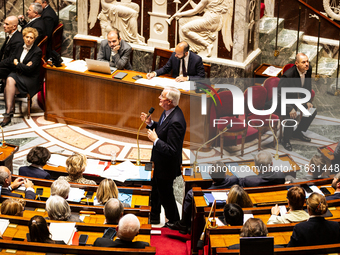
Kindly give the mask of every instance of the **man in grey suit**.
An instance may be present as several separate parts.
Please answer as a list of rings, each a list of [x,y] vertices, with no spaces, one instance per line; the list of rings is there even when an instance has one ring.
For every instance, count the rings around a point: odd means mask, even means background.
[[[118,69],[126,69],[130,70],[131,68],[130,59],[130,55],[132,51],[131,47],[128,43],[121,39],[119,33],[118,29],[113,28],[113,30],[109,32],[107,37],[108,39],[102,41],[100,47],[99,53],[97,59],[103,61],[108,61],[110,62],[110,66],[115,67]]]

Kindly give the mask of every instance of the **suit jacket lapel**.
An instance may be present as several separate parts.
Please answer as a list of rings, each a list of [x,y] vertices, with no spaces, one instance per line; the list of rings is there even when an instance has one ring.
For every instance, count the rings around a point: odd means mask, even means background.
[[[111,60],[111,49],[109,45],[107,43],[106,47],[105,52],[106,50],[106,54],[108,57],[110,62]]]
[[[168,124],[174,114],[174,113],[177,109],[177,105],[175,108],[163,122],[161,126],[160,124],[158,131],[159,131],[165,128]],[[162,119],[164,113],[165,116],[165,111],[164,111],[161,117]],[[161,119],[160,120],[161,122]]]
[[[35,46],[33,45],[32,47],[28,52],[23,60],[22,64],[23,63],[27,63],[28,61],[25,59],[30,59],[34,52],[34,50]]]

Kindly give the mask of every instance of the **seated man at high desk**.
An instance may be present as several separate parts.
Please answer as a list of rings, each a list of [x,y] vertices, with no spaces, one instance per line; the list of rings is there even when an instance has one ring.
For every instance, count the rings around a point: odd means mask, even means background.
[[[140,227],[140,223],[138,219],[135,215],[131,214],[127,214],[120,219],[117,228],[117,237],[115,241],[112,240],[108,238],[97,238],[93,245],[93,246],[104,247],[130,248],[144,248],[149,245],[149,243],[141,241],[137,241],[133,242],[133,240],[138,234]]]
[[[15,179],[12,183],[12,175],[10,171],[7,167],[3,166],[0,166],[0,186],[2,186],[1,193],[1,195],[16,197],[18,197],[22,198],[23,196],[19,194],[13,193],[12,191],[18,188],[23,184],[25,185],[25,198],[28,199],[35,199],[34,184],[29,180],[21,177]]]
[[[31,20],[28,22],[25,20],[23,15],[19,15],[18,17],[19,21],[19,24],[22,28],[22,30],[27,27],[31,27],[35,28],[38,32],[38,36],[35,40],[34,44],[37,45],[43,40],[46,35],[46,31],[45,24],[41,16],[43,9],[40,3],[31,3],[28,10],[27,11],[26,15]]]
[[[240,184],[240,186],[245,187],[251,187],[266,186],[271,185],[284,184],[285,182],[285,176],[283,172],[279,171],[275,171],[273,168],[273,158],[272,154],[267,151],[260,151],[255,157],[255,167],[257,167],[258,171],[258,175],[256,175],[248,176],[239,180]]]
[[[165,66],[155,71],[151,72],[146,75],[147,78],[150,79],[154,77],[170,73],[172,70],[172,77],[176,79],[176,82],[180,82],[198,79],[205,79],[205,72],[203,63],[201,57],[194,53],[189,50],[189,44],[183,41],[176,46],[175,50],[168,61]]]
[[[336,199],[340,199],[340,173],[337,173],[334,177],[333,182],[332,180],[332,185],[331,185],[334,189],[335,191],[333,195],[327,196],[326,195],[326,199],[327,201]]]
[[[130,57],[132,50],[131,46],[126,42],[122,39],[120,37],[118,29],[115,28],[107,34],[107,39],[102,41],[100,47],[97,59],[101,61],[108,61],[111,67],[115,67],[120,70],[124,69],[131,70]]]

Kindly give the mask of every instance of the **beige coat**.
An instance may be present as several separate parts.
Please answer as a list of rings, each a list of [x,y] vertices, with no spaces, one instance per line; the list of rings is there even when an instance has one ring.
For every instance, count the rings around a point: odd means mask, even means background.
[[[270,219],[268,220],[267,224],[278,224],[293,223],[305,221],[309,219],[309,214],[303,210],[294,210],[286,213],[285,215],[281,216],[271,215]]]

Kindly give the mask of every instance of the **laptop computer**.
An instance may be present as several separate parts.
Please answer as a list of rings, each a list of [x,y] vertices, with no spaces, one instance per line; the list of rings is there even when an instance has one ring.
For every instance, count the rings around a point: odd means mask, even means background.
[[[110,67],[109,62],[105,61],[102,61],[90,59],[85,59],[87,65],[88,71],[98,72],[106,74],[111,74],[117,70],[118,69],[114,67]]]

